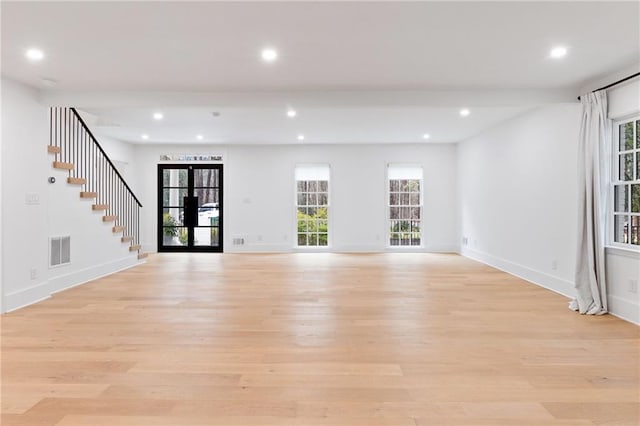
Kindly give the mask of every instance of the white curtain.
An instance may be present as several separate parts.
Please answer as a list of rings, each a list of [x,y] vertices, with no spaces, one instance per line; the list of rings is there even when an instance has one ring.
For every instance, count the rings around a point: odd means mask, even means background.
[[[582,119],[579,138],[578,161],[578,217],[577,256],[575,278],[576,297],[570,304],[570,308],[584,314],[603,314],[607,312],[607,291],[605,275],[605,238],[608,188],[610,176],[610,141],[611,137],[610,122],[607,117],[607,98],[605,90],[583,95],[581,99],[582,105]]]

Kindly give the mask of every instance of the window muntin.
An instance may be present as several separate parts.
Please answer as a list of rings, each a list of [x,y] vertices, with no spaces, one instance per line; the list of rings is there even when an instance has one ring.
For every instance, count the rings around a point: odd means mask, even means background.
[[[388,172],[388,245],[392,247],[422,247],[422,174],[422,167],[416,166],[389,165]]]
[[[640,115],[631,119],[616,123],[615,129],[614,154],[613,198],[612,225],[612,244],[636,249],[640,248]]]
[[[327,247],[329,242],[329,167],[325,165],[314,165],[310,166],[296,166],[296,227],[297,231],[296,242],[298,247]]]

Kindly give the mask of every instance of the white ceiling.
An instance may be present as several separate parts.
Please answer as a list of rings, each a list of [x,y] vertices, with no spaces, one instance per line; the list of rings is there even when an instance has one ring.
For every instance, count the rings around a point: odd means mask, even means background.
[[[374,103],[346,108],[328,101],[302,111],[296,120],[285,120],[284,110],[291,93],[332,93],[346,91],[434,91],[442,93],[464,90],[576,89],[588,81],[629,64],[639,59],[640,2],[172,2],[2,2],[2,75],[53,93],[92,91],[113,99],[113,93],[165,93],[149,104],[96,106],[73,103],[121,127],[99,127],[98,132],[138,143],[142,131],[158,142],[189,142],[200,132],[212,141],[232,143],[298,143],[294,136],[299,132],[320,143],[365,142],[416,142],[427,131],[435,142],[459,141],[534,105],[529,98],[509,105],[474,105],[471,117],[461,120],[451,102],[387,106]],[[192,104],[175,105],[171,101],[174,94],[166,92],[207,92],[252,94],[257,99],[265,93],[282,94],[281,107],[256,108],[253,101],[232,106]],[[26,48],[40,46],[47,56],[41,63],[31,64],[23,58]],[[260,48],[273,45],[281,55],[275,64],[265,64],[259,58]],[[550,47],[560,43],[570,48],[567,57],[559,61],[548,58]],[[154,109],[166,110],[166,120],[159,124],[149,118]],[[223,115],[215,122],[206,113],[218,109]],[[53,89],[43,85],[42,78],[58,81]]]
[[[134,143],[196,143],[283,144],[301,143],[296,138],[300,133],[305,136],[304,143],[407,143],[424,142],[423,134],[429,132],[429,142],[458,142],[476,134],[488,127],[524,111],[526,107],[494,107],[476,109],[469,117],[461,118],[457,108],[392,108],[364,107],[356,108],[331,107],[305,109],[294,119],[286,118],[285,109],[267,108],[215,109],[220,113],[220,117],[213,117],[211,108],[193,108],[163,109],[164,119],[160,122],[153,120],[150,108],[89,108],[83,110],[99,118],[98,122],[90,119],[97,134]],[[149,140],[141,140],[141,134],[148,134]],[[203,136],[202,142],[195,139],[198,134]]]

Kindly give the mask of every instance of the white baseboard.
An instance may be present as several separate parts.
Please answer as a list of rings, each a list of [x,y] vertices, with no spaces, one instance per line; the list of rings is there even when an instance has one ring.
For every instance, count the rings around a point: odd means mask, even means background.
[[[640,326],[640,304],[625,299],[614,295],[608,295],[608,310],[610,314],[627,321]]]
[[[458,253],[458,246],[434,246],[418,248],[388,248],[383,246],[371,245],[344,245],[325,247],[314,247],[296,248],[286,244],[262,244],[252,243],[250,244],[235,246],[232,245],[224,248],[226,253],[297,253],[302,252],[325,253],[380,253],[389,252],[428,253]]]
[[[3,303],[5,312],[10,312],[22,308],[49,298],[51,294],[49,290],[49,281],[45,281],[21,290],[10,293],[5,295]]]
[[[287,244],[272,244],[266,243],[262,244],[256,243],[250,243],[252,244],[239,245],[235,245],[231,244],[225,245],[224,250],[225,253],[287,253],[292,251],[292,247]]]
[[[562,295],[570,299],[574,299],[574,284],[571,282],[506,260],[498,258],[488,254],[466,248],[462,248],[461,255],[488,265],[523,279],[537,285]],[[625,299],[618,296],[608,295],[608,312],[612,315],[632,323],[640,325],[640,304]]]
[[[137,255],[132,255],[113,261],[94,266],[55,277],[49,278],[50,292],[53,294],[94,280],[136,266],[141,263],[137,258]]]
[[[5,296],[4,302],[5,312],[14,311],[32,304],[37,303],[48,298],[53,294],[94,280],[138,265],[143,263],[137,260],[137,255],[132,255],[124,258],[54,277],[48,280],[22,290],[14,292]]]
[[[573,282],[541,272],[513,262],[493,256],[489,254],[463,247],[460,252],[461,255],[488,265],[523,279],[527,281],[555,292],[571,299],[574,297],[574,286]]]
[[[157,251],[157,245],[146,242],[143,242],[141,243],[142,247],[142,252],[147,253],[156,253]]]

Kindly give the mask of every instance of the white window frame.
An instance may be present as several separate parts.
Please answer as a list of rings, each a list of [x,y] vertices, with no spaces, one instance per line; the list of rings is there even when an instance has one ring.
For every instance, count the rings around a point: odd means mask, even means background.
[[[640,121],[640,114],[637,113],[614,121],[612,128],[612,144],[611,151],[612,153],[611,182],[609,186],[609,208],[607,209],[608,225],[608,236],[607,240],[608,246],[636,252],[640,252],[640,245],[631,244],[630,235],[629,236],[629,243],[615,242],[615,217],[618,216],[615,212],[615,189],[616,185],[629,185],[629,212],[624,214],[630,217],[635,216],[640,216],[640,212],[632,212],[631,197],[631,185],[636,184],[640,184],[640,179],[636,164],[640,159],[640,147],[637,146],[637,127],[634,122]],[[620,180],[620,166],[619,155],[622,153],[634,153],[633,171],[635,179],[628,181]],[[620,126],[630,122],[634,123],[634,130],[633,149],[629,150],[620,150]],[[629,223],[629,233],[631,233],[631,220]]]
[[[385,215],[386,219],[385,224],[385,228],[386,248],[390,250],[416,250],[423,249],[425,245],[424,218],[424,170],[422,164],[410,163],[390,163],[386,165],[386,175],[385,184],[386,188]],[[391,212],[390,195],[392,191],[390,189],[390,169],[395,167],[401,168],[403,167],[418,168],[421,170],[420,185],[420,189],[419,193],[420,197],[420,201],[419,205],[420,209],[420,245],[391,245]]]
[[[294,200],[293,219],[293,248],[298,251],[325,251],[331,248],[332,240],[332,225],[331,210],[332,188],[332,181],[331,177],[332,173],[331,167],[329,163],[303,163],[295,165],[293,179],[293,196]],[[299,207],[298,202],[298,181],[296,172],[298,168],[306,168],[312,168],[316,167],[321,168],[325,168],[328,170],[327,201],[327,245],[298,245],[298,229],[297,212]]]

